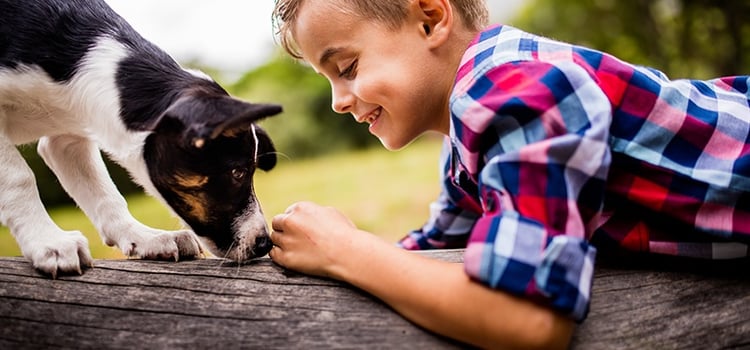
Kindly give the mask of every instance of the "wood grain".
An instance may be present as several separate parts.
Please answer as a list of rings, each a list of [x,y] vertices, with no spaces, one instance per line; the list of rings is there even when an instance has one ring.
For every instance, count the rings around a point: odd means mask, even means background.
[[[381,302],[350,286],[336,281],[306,276],[282,269],[265,258],[241,266],[214,259],[188,261],[176,263],[134,260],[100,260],[82,276],[67,276],[52,280],[39,274],[22,258],[0,258],[0,349],[37,348],[161,348],[336,349],[340,348],[391,349],[448,349],[466,346],[427,332],[402,318]],[[750,346],[750,265],[746,260],[723,265],[657,261],[639,265],[610,262],[597,265],[590,313],[586,321],[577,328],[571,348],[590,349],[628,349],[741,348]],[[461,263],[463,250],[422,252],[427,256]]]

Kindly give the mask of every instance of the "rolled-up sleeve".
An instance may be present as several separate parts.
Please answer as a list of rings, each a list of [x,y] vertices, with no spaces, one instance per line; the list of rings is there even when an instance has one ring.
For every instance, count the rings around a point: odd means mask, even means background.
[[[611,159],[608,143],[608,134],[612,108],[608,98],[585,69],[572,63],[558,65],[536,62],[520,62],[499,66],[484,74],[481,81],[463,94],[452,97],[452,111],[461,131],[478,127],[471,120],[474,114],[490,120],[484,123],[483,130],[469,130],[479,136],[472,140],[458,136],[458,141],[467,153],[485,154],[484,164],[477,175],[483,214],[472,228],[464,259],[467,274],[481,283],[541,302],[578,321],[584,320],[588,310],[596,249],[587,242],[587,236],[598,223],[601,215],[605,182]]]

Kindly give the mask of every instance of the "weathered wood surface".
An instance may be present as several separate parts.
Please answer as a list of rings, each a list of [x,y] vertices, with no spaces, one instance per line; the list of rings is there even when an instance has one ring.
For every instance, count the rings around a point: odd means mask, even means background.
[[[713,261],[652,256],[603,258],[602,254],[597,262],[592,290],[592,300],[589,315],[574,335],[573,348],[590,349],[750,349],[750,259],[727,261]]]
[[[101,260],[82,276],[63,277],[53,281],[39,275],[22,258],[0,258],[0,349],[41,348],[126,348],[311,349],[317,348],[414,349],[466,348],[460,344],[431,334],[403,319],[382,303],[354,288],[338,282],[305,276],[279,268],[266,258],[241,266],[211,259],[175,263],[131,260]],[[576,329],[572,345],[574,349],[694,349],[750,348],[750,264],[749,260],[715,263],[643,258],[639,264],[611,261],[597,262],[591,309],[587,320]],[[455,262],[461,261],[462,250],[427,252],[429,256]]]

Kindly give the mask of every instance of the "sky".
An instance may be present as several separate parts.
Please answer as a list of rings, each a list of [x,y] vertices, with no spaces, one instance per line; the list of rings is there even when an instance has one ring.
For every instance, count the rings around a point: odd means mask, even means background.
[[[123,17],[143,36],[159,46],[180,62],[198,61],[204,64],[222,71],[228,75],[238,74],[258,66],[270,57],[275,47],[270,16],[275,0],[104,0]],[[488,0],[493,21],[500,22],[509,18],[525,0]]]

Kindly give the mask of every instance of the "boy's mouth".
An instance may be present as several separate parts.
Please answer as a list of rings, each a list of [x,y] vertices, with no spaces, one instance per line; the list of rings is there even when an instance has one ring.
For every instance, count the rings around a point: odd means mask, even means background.
[[[367,123],[371,125],[379,118],[382,111],[382,107],[379,107],[374,110],[370,112],[363,117],[359,118],[358,119],[357,121],[361,123]]]

